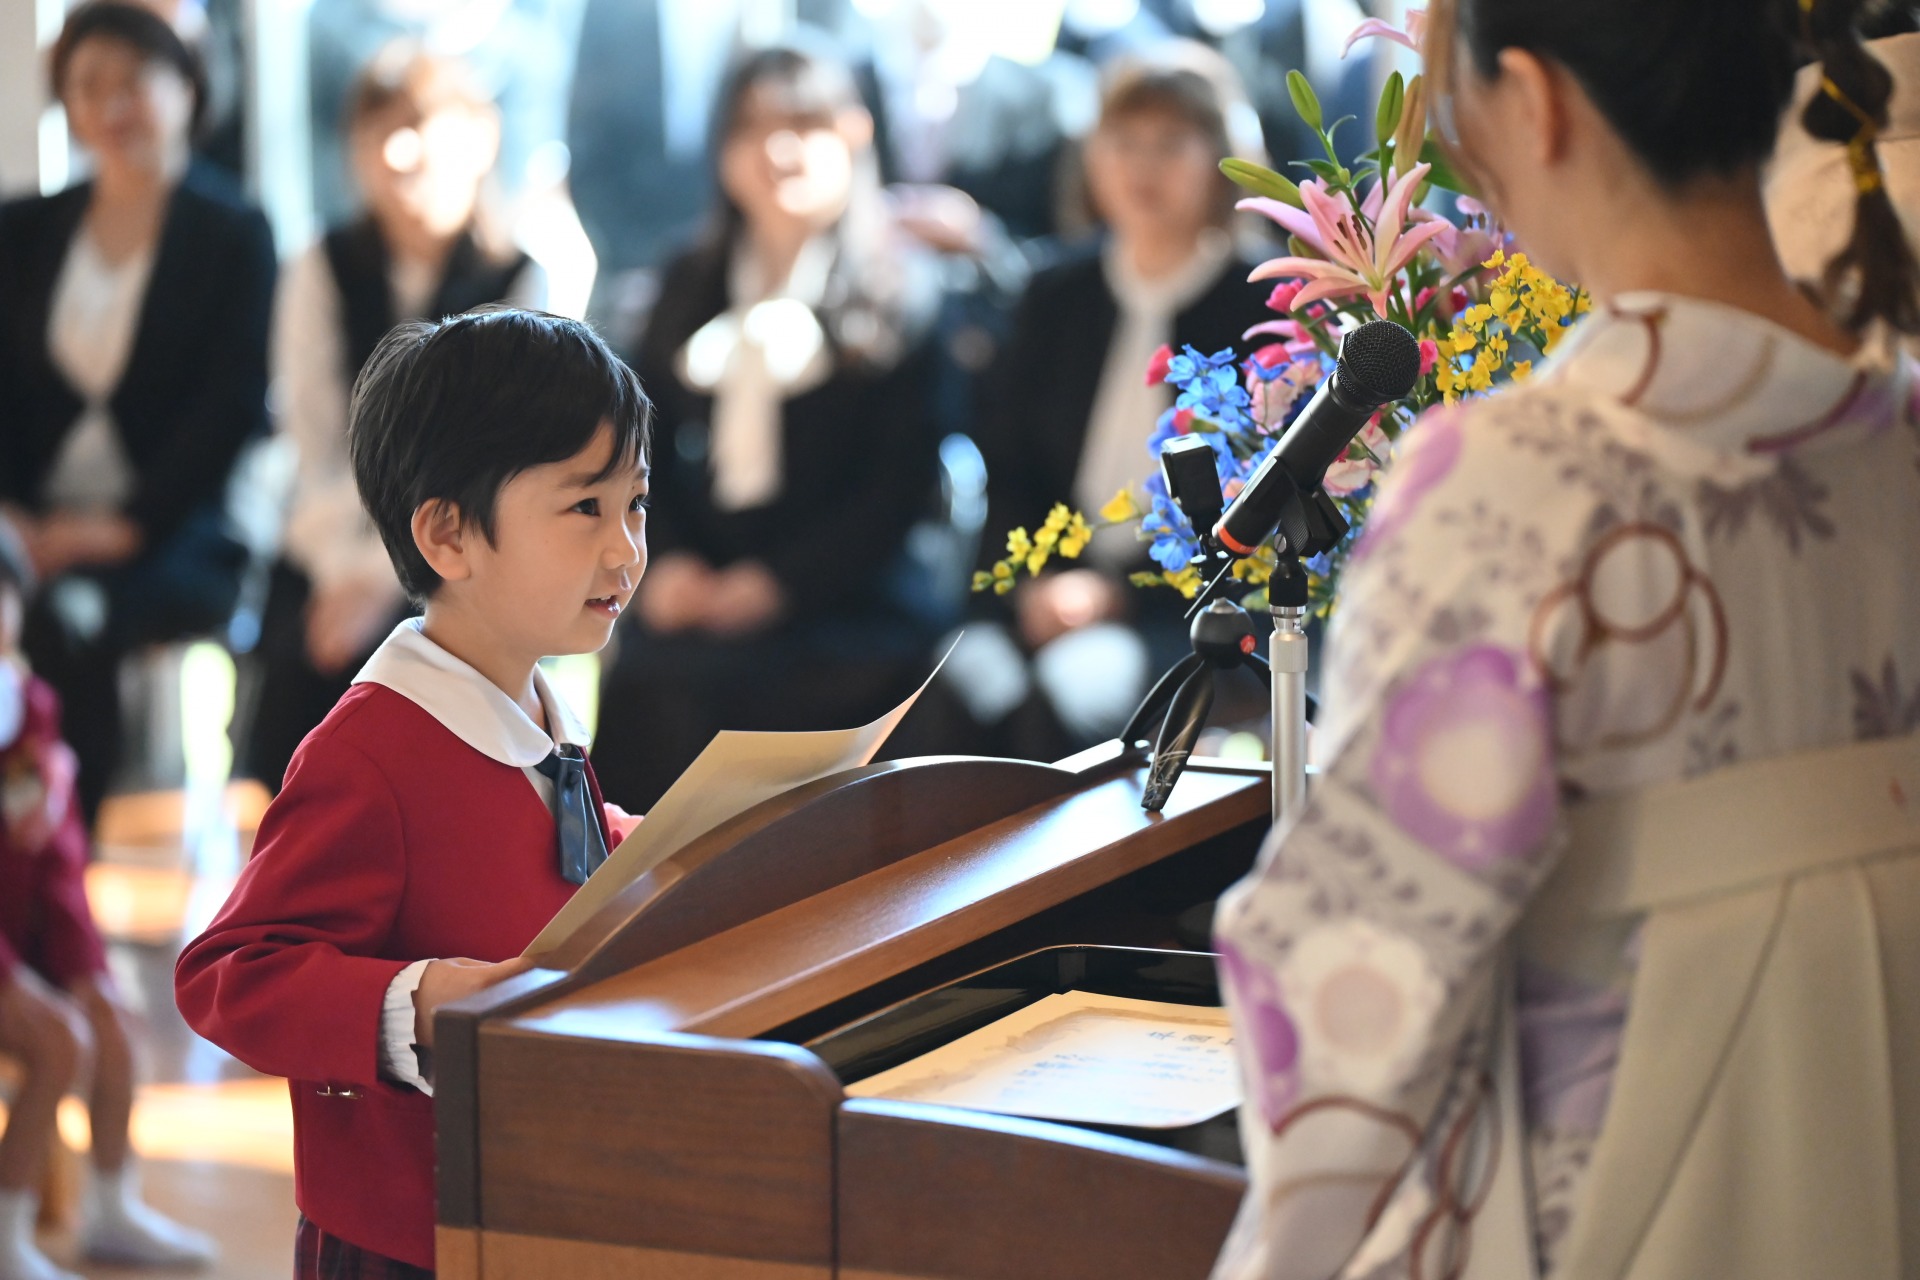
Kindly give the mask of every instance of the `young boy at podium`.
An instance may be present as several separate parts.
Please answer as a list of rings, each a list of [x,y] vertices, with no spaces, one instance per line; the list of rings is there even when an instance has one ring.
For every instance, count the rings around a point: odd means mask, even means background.
[[[439,1006],[511,978],[528,967],[517,955],[597,866],[630,818],[604,806],[584,753],[588,736],[537,667],[542,656],[599,650],[644,571],[650,404],[632,373],[584,324],[528,311],[492,310],[395,328],[372,355],[355,388],[348,440],[357,487],[405,588],[425,613],[399,625],[293,757],[281,792],[262,820],[253,857],[219,915],[179,958],[177,1004],[194,1029],[257,1070],[289,1079],[296,1132],[296,1277],[425,1276],[434,1264],[433,1013]]]

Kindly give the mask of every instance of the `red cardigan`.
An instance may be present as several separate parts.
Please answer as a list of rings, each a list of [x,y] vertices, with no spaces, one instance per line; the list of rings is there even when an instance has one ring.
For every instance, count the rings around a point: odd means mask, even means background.
[[[497,962],[518,955],[575,890],[559,873],[555,820],[523,773],[472,748],[404,695],[370,682],[353,687],[295,754],[282,791],[263,818],[252,859],[213,924],[182,953],[176,969],[176,1003],[193,1029],[256,1070],[289,1078],[294,1113],[296,1198],[302,1212],[321,1229],[363,1248],[428,1269],[434,1265],[434,1148],[432,1099],[416,1090],[387,1083],[379,1074],[382,1002],[391,979],[415,959],[465,957]],[[600,796],[588,770],[597,813]]]

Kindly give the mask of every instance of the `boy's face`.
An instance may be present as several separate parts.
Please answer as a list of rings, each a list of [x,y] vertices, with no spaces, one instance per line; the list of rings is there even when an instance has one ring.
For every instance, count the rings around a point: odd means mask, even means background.
[[[611,427],[604,423],[588,446],[572,458],[524,471],[503,486],[496,500],[494,538],[490,541],[472,529],[461,539],[467,574],[464,580],[445,584],[463,595],[463,608],[486,620],[504,646],[533,657],[597,651],[606,644],[619,614],[625,609],[647,564],[644,500],[648,491],[647,472],[639,466],[619,469],[596,483],[592,478],[605,468],[614,444]]]

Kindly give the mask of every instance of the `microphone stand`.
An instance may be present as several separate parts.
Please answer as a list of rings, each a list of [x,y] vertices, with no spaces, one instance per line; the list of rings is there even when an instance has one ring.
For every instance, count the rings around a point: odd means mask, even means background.
[[[1322,488],[1303,493],[1295,492],[1285,501],[1272,545],[1279,559],[1267,584],[1269,614],[1274,622],[1266,661],[1260,659],[1250,617],[1241,606],[1214,596],[1227,579],[1234,559],[1201,533],[1204,557],[1221,565],[1190,608],[1192,653],[1159,678],[1121,733],[1121,741],[1130,748],[1140,741],[1152,716],[1165,712],[1156,738],[1142,808],[1159,813],[1184,768],[1213,703],[1213,672],[1246,664],[1270,683],[1271,713],[1272,809],[1276,825],[1294,815],[1306,799],[1307,727],[1313,703],[1308,695],[1309,643],[1305,632],[1309,602],[1308,576],[1302,560],[1334,549],[1349,531],[1348,522]],[[1201,515],[1212,499],[1202,494],[1193,500]],[[1186,495],[1175,490],[1175,502],[1187,511]]]

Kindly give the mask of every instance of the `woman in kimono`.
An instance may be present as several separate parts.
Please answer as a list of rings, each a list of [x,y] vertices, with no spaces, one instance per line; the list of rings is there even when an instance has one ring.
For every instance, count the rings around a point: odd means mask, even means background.
[[[1576,1277],[1580,1280],[1920,1276],[1920,590],[1920,451],[1913,367],[1897,356],[1893,330],[1915,327],[1914,268],[1876,167],[1890,81],[1853,35],[1854,5],[1836,0],[1456,0],[1429,11],[1429,61],[1441,131],[1486,198],[1545,269],[1590,291],[1595,311],[1528,384],[1426,418],[1408,433],[1347,574],[1330,641],[1315,748],[1322,770],[1305,805],[1276,831],[1253,873],[1222,898],[1216,927],[1248,1096],[1241,1113],[1251,1186],[1216,1277]],[[1824,88],[1804,112],[1810,133],[1849,144],[1856,195],[1853,238],[1827,268],[1820,302],[1791,283],[1770,242],[1759,177],[1803,56],[1823,64]]]

